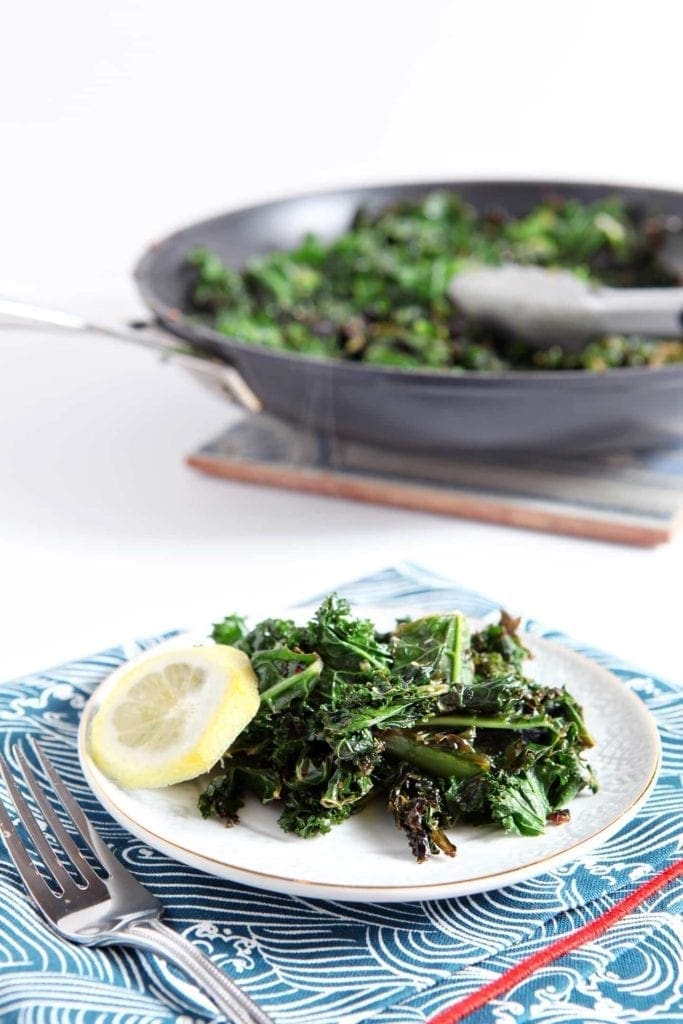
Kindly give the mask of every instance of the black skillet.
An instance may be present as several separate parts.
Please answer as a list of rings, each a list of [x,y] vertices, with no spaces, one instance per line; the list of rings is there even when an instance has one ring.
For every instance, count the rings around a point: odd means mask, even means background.
[[[650,212],[683,215],[683,192],[587,183],[450,181],[349,189],[298,196],[239,210],[182,229],[150,248],[141,259],[134,274],[144,301],[166,329],[229,362],[259,399],[267,412],[314,430],[384,446],[423,451],[600,451],[667,446],[683,439],[683,365],[614,369],[601,374],[582,371],[523,371],[454,373],[399,369],[306,357],[238,342],[186,317],[188,278],[184,260],[188,251],[199,244],[213,249],[229,264],[238,268],[253,254],[295,246],[309,230],[328,240],[346,229],[359,205],[378,208],[398,198],[417,197],[435,188],[454,189],[480,210],[503,208],[513,215],[524,214],[550,193],[590,201],[616,193]]]

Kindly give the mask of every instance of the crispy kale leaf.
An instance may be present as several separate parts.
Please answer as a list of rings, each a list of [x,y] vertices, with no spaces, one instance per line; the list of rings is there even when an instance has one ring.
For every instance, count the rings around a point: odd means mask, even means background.
[[[648,216],[612,196],[590,203],[550,196],[524,216],[512,216],[499,209],[478,212],[455,193],[434,191],[422,198],[399,201],[379,210],[360,209],[349,229],[330,243],[309,235],[291,252],[275,251],[252,258],[240,271],[229,267],[214,253],[202,248],[188,254],[189,300],[192,309],[223,334],[248,343],[315,356],[410,368],[431,368],[460,372],[511,368],[605,370],[615,366],[633,366],[683,360],[682,341],[616,335],[595,339],[578,352],[557,346],[541,351],[468,323],[448,297],[448,282],[468,263],[498,264],[505,261],[567,268],[587,279],[618,287],[677,284],[658,257],[669,227],[665,217]]]
[[[248,791],[264,802],[277,802],[282,828],[304,837],[323,833],[363,808],[371,799],[383,798],[418,862],[440,851],[452,856],[456,848],[445,833],[460,821],[498,824],[508,831],[524,835],[539,834],[547,824],[566,820],[565,806],[582,788],[596,789],[596,782],[581,753],[592,744],[580,707],[563,687],[542,687],[523,674],[528,654],[517,633],[519,623],[503,612],[500,621],[471,634],[467,620],[459,613],[437,613],[412,621],[398,622],[390,634],[379,634],[371,621],[355,616],[346,600],[331,594],[305,625],[286,619],[267,619],[248,630],[242,618],[233,614],[213,628],[216,642],[234,644],[249,655],[259,682],[262,706],[216,767],[199,803],[201,812],[234,824]]]

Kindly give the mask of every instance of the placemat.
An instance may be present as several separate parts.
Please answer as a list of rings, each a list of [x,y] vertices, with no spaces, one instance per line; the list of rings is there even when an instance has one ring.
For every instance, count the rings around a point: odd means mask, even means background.
[[[167,923],[199,945],[281,1024],[409,1024],[427,1021],[552,943],[600,917],[642,883],[679,859],[683,818],[683,690],[574,641],[534,620],[525,620],[524,629],[556,639],[608,667],[646,703],[660,730],[664,759],[658,783],[643,809],[623,830],[589,856],[522,884],[460,899],[404,904],[359,904],[319,901],[273,894],[213,878],[176,863],[131,837],[102,809],[84,783],[75,745],[80,712],[93,689],[114,667],[165,637],[136,641],[0,686],[0,731],[4,755],[12,761],[11,745],[30,734],[39,740],[105,838],[129,868],[164,902]],[[5,1024],[190,1024],[212,1019],[207,999],[165,962],[125,948],[92,949],[70,945],[56,938],[31,906],[0,843],[0,1020]],[[683,1017],[683,926],[683,884],[678,877],[602,935],[534,973],[466,1018],[473,1024],[509,1024],[537,1020],[559,1024],[681,1021]],[[399,566],[337,588],[354,603],[459,609],[477,617],[496,609],[497,603],[414,566]]]

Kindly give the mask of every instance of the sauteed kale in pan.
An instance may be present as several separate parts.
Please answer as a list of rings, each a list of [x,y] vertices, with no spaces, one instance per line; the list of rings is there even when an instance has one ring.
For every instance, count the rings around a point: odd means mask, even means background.
[[[511,833],[534,835],[569,818],[566,806],[581,789],[598,787],[582,752],[593,745],[578,704],[564,688],[538,685],[525,675],[524,662],[528,655],[516,631],[518,623],[503,612],[499,622],[472,633],[464,615],[440,613],[398,623],[390,633],[379,634],[371,621],[353,616],[348,602],[332,594],[303,627],[289,620],[269,619],[248,630],[243,619],[232,615],[213,628],[215,641],[236,646],[248,654],[260,684],[260,710],[226,753],[199,801],[200,812],[234,824],[247,791],[265,803],[275,801],[280,810],[279,823],[284,830],[306,837],[326,832],[377,798],[385,802],[419,862],[440,851],[451,856],[457,851],[446,833],[460,822],[496,824]]]
[[[637,213],[615,196],[592,204],[550,197],[524,217],[512,217],[499,210],[479,213],[454,193],[434,192],[419,200],[400,201],[377,213],[359,209],[349,230],[329,244],[309,234],[296,249],[253,257],[240,272],[226,267],[214,253],[199,248],[188,255],[192,278],[190,302],[197,315],[204,316],[219,332],[241,341],[303,354],[408,368],[429,368],[455,371],[580,368],[597,371],[620,366],[654,365],[683,360],[683,342],[639,337],[612,336],[594,340],[578,352],[564,352],[559,346],[540,352],[522,343],[506,341],[467,323],[447,295],[449,280],[470,262],[496,264],[505,261],[569,268],[588,279],[615,287],[662,286],[677,283],[657,259],[665,230],[665,219]]]

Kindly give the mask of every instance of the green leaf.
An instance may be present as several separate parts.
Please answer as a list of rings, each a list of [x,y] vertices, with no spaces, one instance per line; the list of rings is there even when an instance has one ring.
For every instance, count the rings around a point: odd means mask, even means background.
[[[501,824],[506,831],[527,836],[542,834],[545,830],[547,818],[551,810],[544,788],[534,771],[530,770],[519,775],[514,775],[504,779],[499,779],[490,786],[489,795],[492,817]]]
[[[397,627],[393,642],[393,671],[413,673],[415,669],[422,669],[429,677],[447,683],[450,689],[456,689],[473,679],[469,650],[470,628],[465,616],[457,612],[450,614],[438,614],[403,623]]]
[[[246,636],[248,631],[245,618],[236,614],[226,616],[222,622],[214,624],[212,632],[212,637],[216,643],[231,646],[239,646]]]

